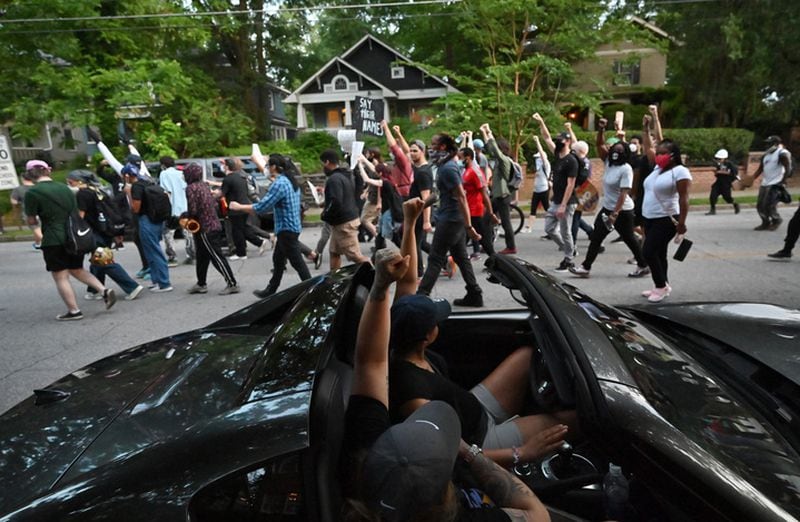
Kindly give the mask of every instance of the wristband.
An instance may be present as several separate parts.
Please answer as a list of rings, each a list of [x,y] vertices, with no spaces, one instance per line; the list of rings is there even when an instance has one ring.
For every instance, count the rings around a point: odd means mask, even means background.
[[[469,465],[478,455],[482,453],[482,449],[476,444],[472,444],[469,449],[467,454],[462,459]]]

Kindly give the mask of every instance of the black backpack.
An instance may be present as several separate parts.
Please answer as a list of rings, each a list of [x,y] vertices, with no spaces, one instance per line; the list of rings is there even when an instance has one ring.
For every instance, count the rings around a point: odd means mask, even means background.
[[[147,217],[154,223],[159,223],[169,219],[172,213],[171,203],[168,195],[161,186],[155,183],[151,183],[144,186],[144,196],[143,198],[146,203],[145,208]]]
[[[588,180],[590,176],[590,166],[587,159],[582,159],[573,152],[571,152],[574,156],[578,163],[578,171],[575,183],[575,188],[582,186],[584,182]]]
[[[113,197],[98,189],[92,189],[96,197],[97,220],[98,232],[107,237],[113,237],[125,234],[126,221],[123,214],[118,207],[116,202]]]

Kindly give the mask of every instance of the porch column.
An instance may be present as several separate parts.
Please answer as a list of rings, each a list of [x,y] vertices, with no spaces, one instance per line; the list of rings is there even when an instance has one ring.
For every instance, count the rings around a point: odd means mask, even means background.
[[[297,108],[297,127],[301,129],[307,128],[306,112],[303,103],[298,103]]]
[[[344,123],[345,127],[352,127],[353,123],[352,122],[352,105],[351,100],[347,99],[345,102],[345,116]]]
[[[391,121],[390,111],[389,106],[389,102],[390,101],[385,98],[382,99],[382,100],[384,104],[384,118],[387,123]]]

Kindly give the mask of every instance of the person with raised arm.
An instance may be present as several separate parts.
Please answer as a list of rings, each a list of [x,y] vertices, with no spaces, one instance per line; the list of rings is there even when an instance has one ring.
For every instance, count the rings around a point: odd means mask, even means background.
[[[541,206],[542,210],[547,212],[549,205],[549,195],[551,188],[550,176],[551,172],[551,166],[548,158],[542,146],[539,136],[535,135],[533,137],[538,151],[534,154],[535,178],[530,213],[528,223],[523,232],[532,232],[537,210]]]
[[[385,120],[381,120],[381,125],[386,139],[387,145],[393,158],[393,164],[390,168],[389,178],[396,188],[397,192],[404,199],[408,199],[414,176],[411,163],[404,148],[399,145],[388,124]],[[395,126],[395,127],[399,133],[399,126]]]
[[[504,234],[506,248],[498,253],[503,254],[517,254],[514,231],[510,215],[510,207],[512,196],[508,183],[513,177],[513,167],[510,156],[510,147],[506,139],[496,139],[488,123],[484,123],[480,127],[487,155],[496,161],[491,183],[492,203],[493,213],[500,217]]]

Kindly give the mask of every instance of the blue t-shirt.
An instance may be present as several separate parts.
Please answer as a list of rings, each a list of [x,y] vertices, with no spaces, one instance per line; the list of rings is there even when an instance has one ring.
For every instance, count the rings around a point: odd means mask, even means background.
[[[457,187],[462,184],[459,168],[455,160],[451,159],[439,167],[437,173],[436,185],[440,195],[440,204],[437,215],[437,220],[443,222],[459,222],[463,223],[463,215],[456,196]]]

